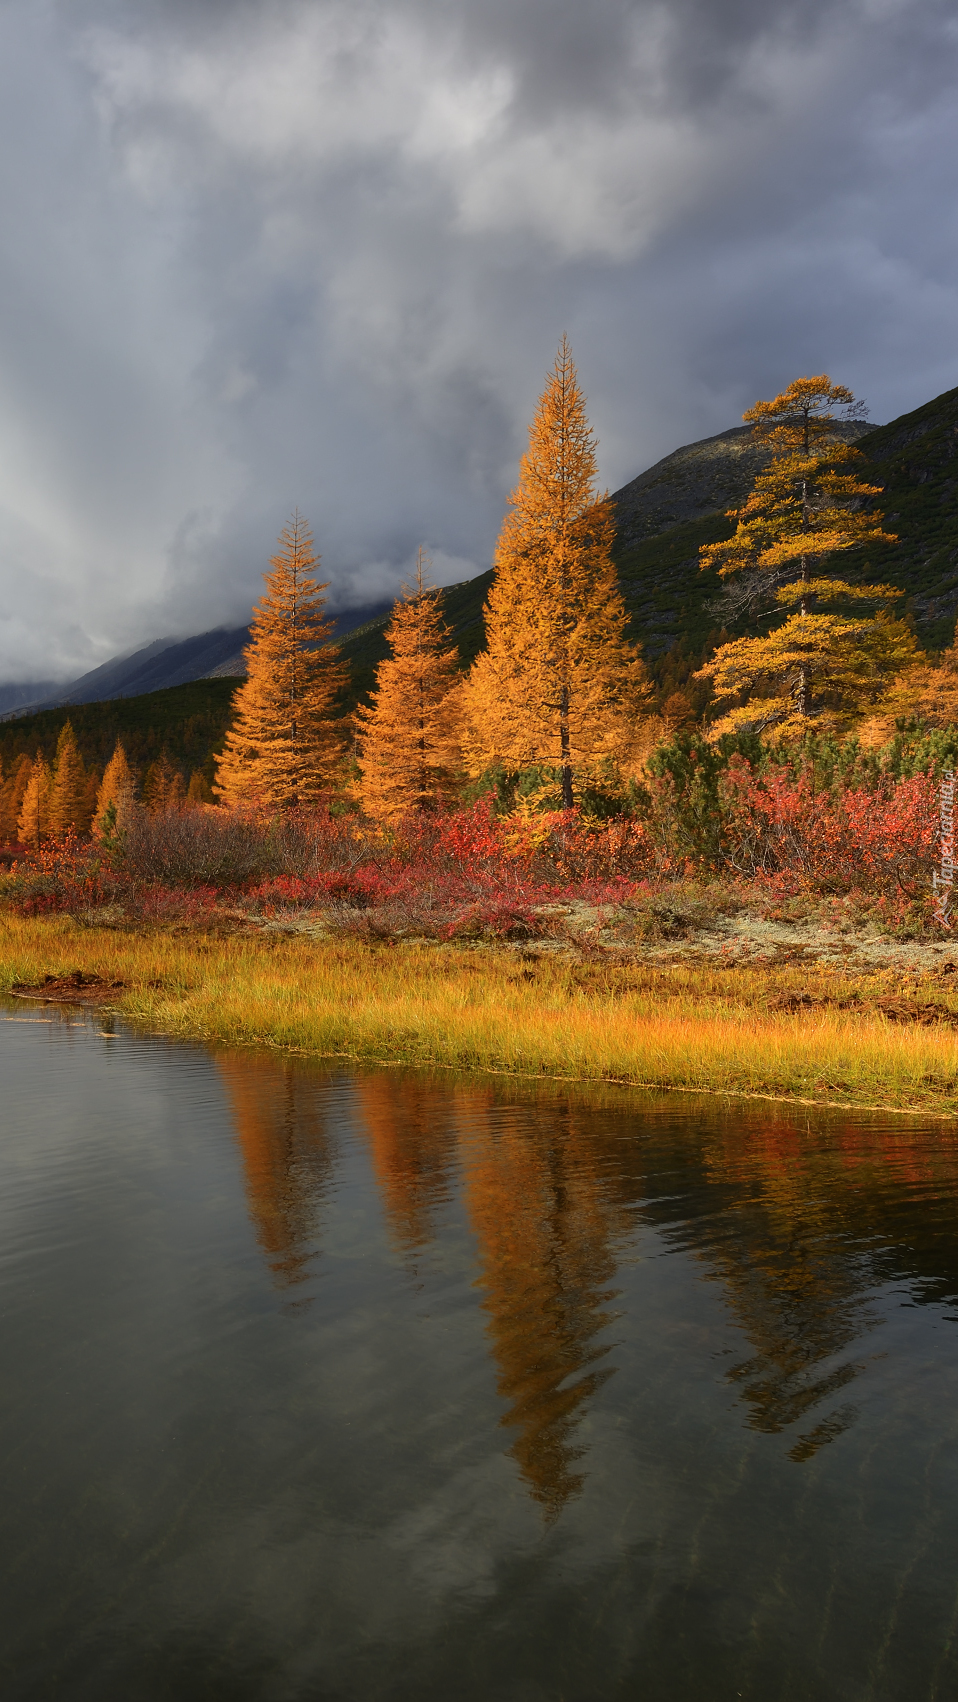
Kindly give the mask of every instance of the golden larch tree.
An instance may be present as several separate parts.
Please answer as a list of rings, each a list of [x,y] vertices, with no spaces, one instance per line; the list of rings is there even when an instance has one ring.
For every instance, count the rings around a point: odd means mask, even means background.
[[[201,769],[194,769],[191,774],[186,796],[188,804],[192,805],[213,804],[213,799],[212,787]]]
[[[338,650],[328,642],[334,624],[324,617],[326,585],[314,577],[318,563],[309,526],[297,511],[280,535],[269,573],[265,574],[266,595],[253,612],[250,643],[245,651],[248,675],[234,697],[235,716],[216,766],[215,790],[220,799],[231,807],[256,800],[276,809],[316,802],[331,792],[344,746],[342,721],[336,716],[337,700],[346,681]]]
[[[568,342],[564,337],[529,432],[529,442],[495,552],[495,579],[485,607],[486,649],[476,660],[463,691],[466,720],[465,749],[470,770],[477,774],[498,761],[512,770],[539,764],[560,770],[564,807],[574,804],[574,776],[591,773],[606,760],[626,757],[649,691],[638,649],[626,639],[627,617],[612,557],[615,527],[609,495],[596,496],[596,448]]]
[[[4,782],[0,796],[0,834],[4,843],[12,843],[18,840],[18,821],[24,796],[33,765],[32,759],[24,753],[16,762]]]
[[[164,746],[158,759],[147,769],[143,783],[143,801],[149,813],[156,814],[168,809],[178,808],[185,802],[186,794],[182,773],[173,764],[168,749]]]
[[[420,548],[414,584],[403,587],[404,597],[397,603],[385,635],[392,654],[379,664],[369,707],[361,706],[355,716],[361,745],[359,793],[366,813],[376,819],[397,819],[410,812],[434,810],[451,796],[461,760],[458,652],[449,645],[451,634],[441,615],[441,592],[426,585],[424,555]]]
[[[42,838],[46,837],[50,830],[50,802],[52,786],[51,768],[40,751],[33,762],[22,799],[17,823],[19,842],[37,849]]]
[[[94,834],[105,840],[111,840],[117,828],[122,828],[135,806],[136,778],[129,764],[122,742],[118,740],[104,773],[97,794],[93,820]]]
[[[772,727],[789,737],[817,730],[841,730],[883,696],[892,677],[914,664],[918,652],[910,629],[888,611],[902,593],[888,585],[854,583],[825,574],[823,564],[836,553],[897,540],[882,529],[880,512],[868,505],[882,492],[857,475],[864,456],[840,435],[836,406],[854,419],[856,406],[853,393],[824,374],[797,380],[772,400],[759,402],[742,416],[773,456],[744,506],[727,514],[737,524],[731,539],[701,547],[702,568],[716,568],[724,578],[739,574],[738,611],[772,606],[791,613],[765,636],[736,639],[720,647],[697,677],[711,679],[719,701],[743,697],[711,725],[712,736],[747,728],[761,731]]]
[[[50,831],[61,833],[72,827],[78,832],[86,832],[90,822],[88,777],[76,741],[71,723],[67,719],[60,732],[54,766],[49,809]]]

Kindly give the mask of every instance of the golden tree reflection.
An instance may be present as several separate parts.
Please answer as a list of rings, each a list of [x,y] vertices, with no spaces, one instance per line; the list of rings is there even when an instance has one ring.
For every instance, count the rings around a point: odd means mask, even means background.
[[[435,1236],[437,1211],[452,1194],[451,1176],[457,1163],[453,1108],[449,1091],[424,1082],[401,1081],[389,1076],[369,1076],[357,1082],[357,1097],[370,1147],[375,1175],[383,1196],[386,1220],[398,1248],[409,1253],[426,1245]]]
[[[485,1291],[487,1330],[499,1371],[498,1391],[510,1405],[501,1422],[518,1432],[510,1450],[531,1493],[552,1521],[581,1489],[585,1474],[576,1468],[586,1451],[575,1435],[587,1402],[615,1369],[598,1365],[610,1348],[596,1339],[608,1321],[615,1261],[612,1243],[621,1226],[597,1168],[598,1149],[573,1114],[555,1107],[542,1119],[534,1115],[473,1117],[466,1159],[466,1201],[479,1246],[479,1284]]]
[[[896,1212],[910,1195],[927,1187],[936,1195],[946,1168],[949,1195],[958,1183],[953,1142],[930,1148],[926,1133],[906,1129],[880,1132],[858,1125],[804,1124],[793,1114],[730,1120],[712,1126],[702,1139],[706,1186],[726,1194],[722,1235],[701,1250],[723,1283],[731,1307],[756,1352],[729,1373],[748,1406],[750,1427],[768,1433],[780,1432],[823,1409],[818,1421],[797,1437],[789,1453],[797,1461],[805,1460],[854,1422],[858,1409],[846,1399],[831,1406],[865,1369],[861,1342],[878,1320],[872,1301],[883,1258],[898,1260]],[[921,1249],[912,1236],[907,1262],[921,1262]],[[934,1185],[930,1173],[929,1151],[936,1151]]]
[[[286,1288],[300,1283],[309,1275],[309,1265],[316,1252],[317,1216],[328,1186],[334,1153],[321,1110],[322,1100],[314,1080],[293,1064],[249,1053],[217,1054],[216,1062],[231,1105],[244,1167],[244,1181],[251,1219],[277,1285]]]

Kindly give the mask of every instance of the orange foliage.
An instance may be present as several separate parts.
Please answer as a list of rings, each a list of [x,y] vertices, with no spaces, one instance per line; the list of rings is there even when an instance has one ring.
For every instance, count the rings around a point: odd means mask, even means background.
[[[356,718],[362,745],[360,793],[364,809],[371,817],[390,820],[414,811],[433,809],[450,798],[460,761],[457,651],[447,646],[450,633],[441,616],[438,591],[426,588],[423,575],[423,555],[420,549],[415,583],[396,605],[385,635],[393,655],[380,663],[370,707],[359,708]]]
[[[271,558],[271,571],[265,575],[266,595],[253,612],[251,641],[246,650],[247,677],[234,698],[235,718],[217,763],[215,792],[228,805],[243,805],[253,801],[284,810],[328,795],[343,748],[342,724],[335,715],[336,699],[345,681],[337,650],[328,643],[333,624],[324,618],[326,584],[318,584],[313,571],[318,564],[309,527],[297,511],[280,535],[278,553]]]
[[[498,761],[511,770],[541,763],[561,770],[564,808],[573,806],[573,779],[608,760],[626,760],[649,687],[637,650],[626,640],[627,617],[612,556],[615,528],[609,496],[596,497],[596,452],[568,343],[565,337],[530,429],[528,446],[495,553],[496,577],[485,608],[487,648],[474,664],[464,692],[468,723],[466,750],[471,772],[478,774]]]
[[[286,1288],[305,1281],[314,1252],[318,1212],[324,1200],[334,1154],[317,1102],[314,1083],[293,1066],[245,1053],[217,1054],[216,1063],[230,1102],[243,1163],[246,1192],[254,1230],[278,1286]]]

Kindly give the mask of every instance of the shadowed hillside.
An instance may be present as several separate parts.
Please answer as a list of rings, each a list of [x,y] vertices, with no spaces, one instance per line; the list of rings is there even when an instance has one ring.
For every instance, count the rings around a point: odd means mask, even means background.
[[[724,598],[722,583],[714,572],[700,572],[698,547],[731,534],[724,508],[744,500],[767,456],[752,443],[751,428],[743,426],[678,450],[613,494],[620,526],[617,559],[634,638],[639,641],[662,689],[687,676],[723,634],[746,630]],[[907,592],[921,643],[939,649],[951,641],[958,604],[958,390],[954,390],[879,429],[850,423],[842,431],[869,459],[862,475],[885,488],[881,505],[900,542],[847,559],[852,570],[893,582]],[[482,608],[492,577],[491,571],[444,591],[445,609],[464,663],[470,662],[482,643]],[[376,664],[387,653],[383,635],[388,618],[385,614],[348,636],[342,650],[352,666],[355,695],[363,697],[371,685]]]

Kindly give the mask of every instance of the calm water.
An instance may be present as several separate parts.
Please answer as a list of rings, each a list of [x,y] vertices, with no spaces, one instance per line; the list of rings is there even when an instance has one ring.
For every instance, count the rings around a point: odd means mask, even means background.
[[[954,1699],[958,1686],[958,1140],[948,1127],[691,1100],[583,1099],[387,1073],[333,1075],[266,1055],[209,1051],[137,1038],[80,1011],[1,1006],[2,1134],[0,1141],[0,1459],[0,1691],[4,1698],[109,1702],[339,1702],[694,1702]]]

